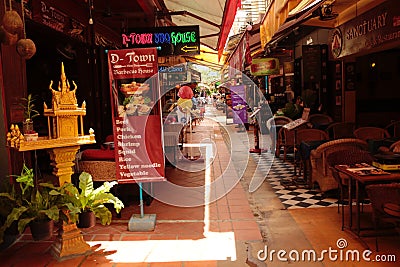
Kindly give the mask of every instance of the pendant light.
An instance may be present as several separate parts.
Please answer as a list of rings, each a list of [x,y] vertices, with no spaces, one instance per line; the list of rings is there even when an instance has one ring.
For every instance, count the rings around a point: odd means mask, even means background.
[[[5,45],[15,45],[18,39],[18,34],[22,29],[23,25],[22,20],[18,13],[17,12],[12,10],[12,4],[11,0],[9,1],[9,5],[10,9],[8,12],[7,9],[6,0],[4,0],[5,13],[2,19],[2,25],[0,28],[0,41]]]
[[[22,58],[26,59],[30,59],[36,52],[36,48],[35,44],[31,39],[27,39],[26,36],[26,28],[24,16],[24,0],[22,0],[21,3],[21,9],[23,25],[23,39],[18,40],[16,47],[17,48],[17,52]]]

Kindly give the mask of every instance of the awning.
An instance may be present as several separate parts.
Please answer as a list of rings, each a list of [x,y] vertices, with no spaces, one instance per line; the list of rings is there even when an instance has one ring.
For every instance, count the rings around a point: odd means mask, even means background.
[[[290,31],[296,27],[312,17],[313,12],[317,10],[326,0],[302,0],[297,6],[290,11],[288,17],[282,25],[278,29],[274,34],[269,42],[267,46],[271,44],[275,43],[279,41],[290,33]]]
[[[172,22],[178,26],[193,25],[199,25],[201,38],[199,42],[219,52],[219,59],[222,54],[228,35],[233,23],[237,10],[241,3],[241,0],[192,0],[188,1],[174,0],[164,0],[166,6],[171,14]]]
[[[318,7],[321,6],[317,4],[321,4],[325,1],[323,0],[303,0],[294,8],[289,12],[287,20],[288,19],[290,19],[296,16],[298,16],[312,8],[318,5]]]

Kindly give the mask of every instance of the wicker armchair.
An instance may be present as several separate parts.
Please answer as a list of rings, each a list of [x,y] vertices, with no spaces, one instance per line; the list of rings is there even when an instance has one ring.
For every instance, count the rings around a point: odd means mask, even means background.
[[[324,129],[333,122],[333,120],[329,115],[323,114],[313,114],[309,116],[308,121],[312,124],[312,128],[320,129]]]
[[[389,147],[389,151],[396,153],[400,153],[400,140],[398,141],[397,141],[394,143]]]
[[[400,210],[393,209],[395,206],[393,204],[397,205],[400,209],[400,183],[393,183],[389,184],[381,184],[367,185],[366,188],[367,193],[371,201],[371,205],[373,209],[373,219],[375,226],[379,226],[379,221],[383,218],[394,218],[400,221]]]
[[[331,124],[324,130],[329,134],[331,140],[332,139],[350,138],[354,138],[354,131],[356,128],[355,123],[349,122],[335,122]]]
[[[76,173],[85,172],[91,174],[94,182],[100,182],[117,180],[116,178],[116,174],[115,151],[112,149],[86,149],[79,153],[78,160],[76,167]]]
[[[365,189],[371,202],[372,210],[372,217],[374,224],[375,230],[379,230],[380,224],[382,220],[392,222],[399,232],[400,220],[400,183],[393,183],[391,184],[379,184],[367,185]],[[378,241],[376,235],[376,248],[378,251]]]
[[[280,155],[280,151],[282,148],[283,152],[283,161],[286,161],[287,155],[289,151],[294,149],[296,145],[298,145],[297,141],[295,141],[295,136],[296,132],[301,130],[307,128],[307,124],[304,124],[300,126],[295,130],[289,130],[283,127],[282,126],[278,132],[277,137],[275,156],[276,155],[279,159]]]
[[[268,130],[270,134],[271,142],[271,148],[276,149],[276,142],[278,133],[281,127],[286,124],[293,121],[292,120],[292,119],[288,117],[284,116],[275,116],[270,118],[266,121],[266,125]]]
[[[268,130],[271,130],[271,128],[273,125],[277,126],[281,126],[286,124],[293,121],[292,120],[292,119],[288,117],[284,116],[276,116],[269,118],[266,122],[266,123]]]
[[[339,139],[330,141],[323,144],[319,146],[315,149],[311,151],[310,158],[312,171],[311,178],[311,182],[319,185],[321,192],[325,192],[333,189],[337,189],[338,185],[336,181],[329,170],[329,167],[327,162],[327,158],[329,154],[336,151],[340,151],[350,149],[356,150],[357,149],[363,150],[367,150],[368,146],[367,142],[359,139],[349,138]]]
[[[390,137],[390,135],[386,129],[377,127],[361,127],[354,130],[354,134],[355,138],[357,138],[366,141],[369,139],[381,139]]]
[[[338,201],[338,213],[339,211],[339,207],[340,203],[342,207],[341,209],[342,217],[342,231],[344,228],[344,201],[348,195],[348,189],[349,185],[347,176],[338,172],[334,167],[341,164],[347,164],[366,163],[371,164],[374,159],[371,154],[367,151],[358,149],[348,149],[344,150],[340,150],[330,153],[327,157],[327,163],[331,172],[333,177],[337,183],[339,188]],[[352,191],[355,192],[355,190]]]
[[[92,175],[92,178],[94,182],[98,182],[111,181],[117,180],[116,175],[116,165],[115,161],[111,161],[91,160],[80,160],[78,163],[78,171],[81,172],[86,172]]]
[[[169,161],[175,165],[176,161],[177,150],[178,150],[180,143],[183,147],[183,143],[184,139],[183,135],[185,131],[185,125],[182,123],[174,123],[172,124],[164,124],[164,147],[168,161]],[[170,151],[172,151],[173,155],[173,159],[166,153]]]
[[[393,137],[400,137],[400,121],[394,121],[388,124],[388,125],[383,128],[388,131],[389,134]]]
[[[309,128],[305,129],[301,129],[297,131],[296,139],[297,143],[298,144],[299,144],[303,141],[323,140],[329,140],[329,136],[328,135],[325,131],[317,129]]]

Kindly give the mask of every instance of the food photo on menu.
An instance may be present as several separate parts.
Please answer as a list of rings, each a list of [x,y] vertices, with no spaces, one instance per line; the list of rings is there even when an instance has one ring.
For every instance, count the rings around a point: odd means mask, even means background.
[[[118,116],[122,117],[126,115],[129,116],[141,116],[150,114],[151,111],[154,104],[154,102],[151,97],[150,84],[135,81],[129,82],[124,81],[120,83],[119,90],[119,95]]]
[[[379,175],[390,174],[379,168],[377,168],[366,163],[356,163],[358,164],[346,165],[341,165],[339,166],[344,166],[347,170],[359,175]]]

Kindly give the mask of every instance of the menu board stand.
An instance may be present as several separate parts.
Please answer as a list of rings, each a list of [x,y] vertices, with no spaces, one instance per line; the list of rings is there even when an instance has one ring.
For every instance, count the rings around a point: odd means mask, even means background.
[[[163,147],[163,133],[161,113],[160,92],[158,73],[157,48],[137,48],[135,49],[111,50],[108,53],[109,76],[112,107],[116,169],[116,175],[119,183],[137,183],[139,187],[140,215],[132,215],[128,224],[128,231],[154,231],[156,215],[152,214],[145,215],[143,207],[143,183],[150,183],[160,181],[165,181],[164,167],[165,163]]]
[[[308,187],[307,182],[303,179],[298,179],[297,174],[297,159],[296,152],[297,134],[297,130],[305,126],[308,122],[308,118],[310,113],[310,109],[308,108],[304,108],[303,110],[302,117],[293,121],[282,126],[284,130],[289,131],[294,131],[293,145],[294,149],[294,164],[293,175],[292,179],[285,180],[281,180],[281,184],[286,188],[293,186],[298,187]]]
[[[250,118],[254,118],[253,135],[254,133],[254,148],[249,150],[250,153],[256,153],[261,154],[262,150],[260,149],[259,142],[259,136],[260,130],[258,121],[256,115],[260,112],[261,108],[257,107],[254,111],[249,117]]]

